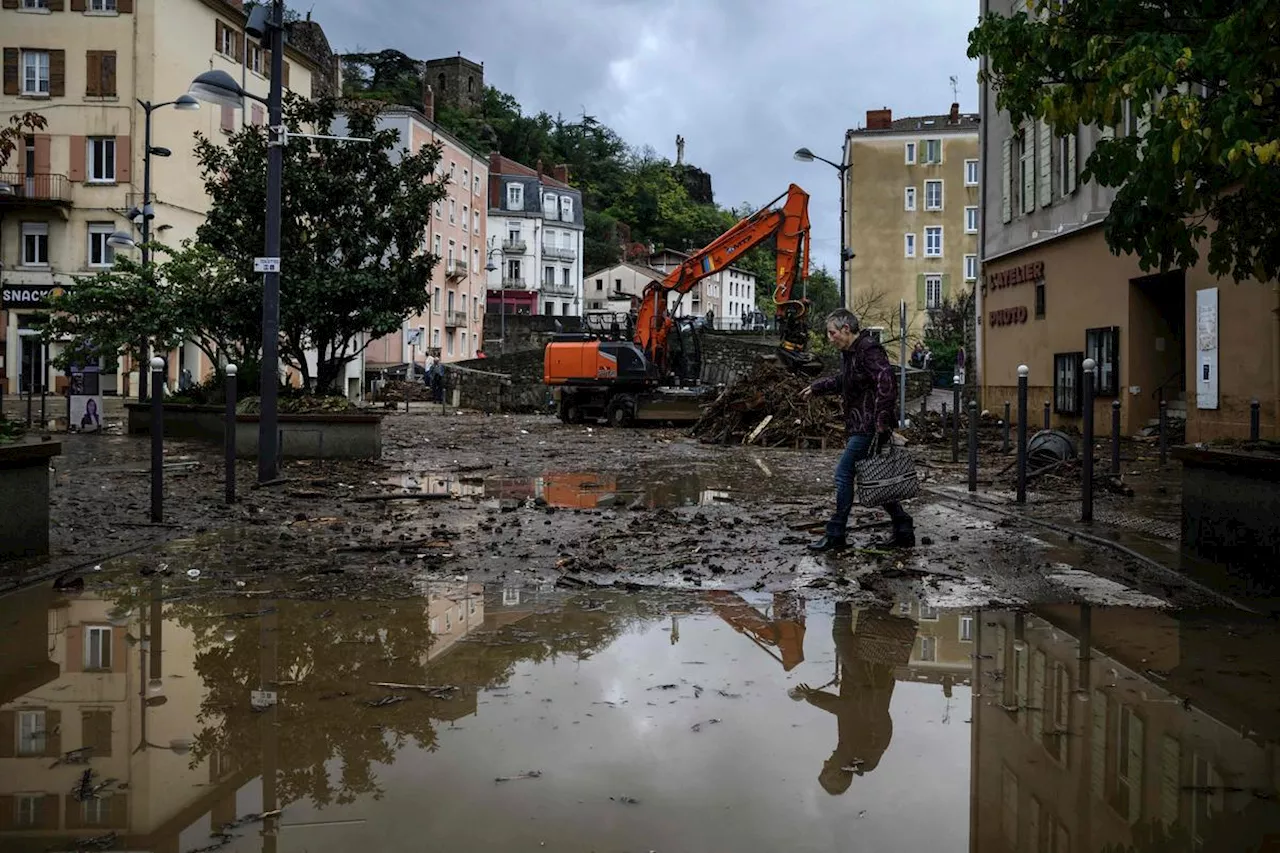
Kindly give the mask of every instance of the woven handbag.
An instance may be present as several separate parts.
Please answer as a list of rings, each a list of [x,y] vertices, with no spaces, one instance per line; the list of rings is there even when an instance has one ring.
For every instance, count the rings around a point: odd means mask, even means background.
[[[857,503],[866,506],[881,506],[887,503],[903,501],[914,497],[919,493],[920,485],[913,457],[903,448],[891,446],[869,456],[855,464],[856,485],[855,492]]]

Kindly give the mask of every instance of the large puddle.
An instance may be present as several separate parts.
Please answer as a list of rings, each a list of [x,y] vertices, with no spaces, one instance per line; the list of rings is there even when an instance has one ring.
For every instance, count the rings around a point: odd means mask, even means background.
[[[0,601],[0,850],[98,849],[169,851],[531,850],[618,851],[1246,850],[1280,825],[1275,799],[1280,697],[1267,683],[1278,662],[1272,626],[1127,608],[1043,607],[1020,612],[935,609],[921,599],[902,599],[887,611],[803,602],[789,595],[591,592],[471,583],[424,584],[417,599],[322,603],[272,599],[268,594],[209,599],[201,581],[169,578],[101,591],[28,590]]]

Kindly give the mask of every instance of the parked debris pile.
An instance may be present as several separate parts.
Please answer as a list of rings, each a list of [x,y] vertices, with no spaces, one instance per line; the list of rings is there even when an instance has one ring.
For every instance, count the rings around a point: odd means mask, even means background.
[[[386,402],[403,403],[407,393],[410,400],[416,402],[432,401],[432,388],[421,382],[408,382],[401,380],[391,380],[382,385],[376,393],[372,395],[371,399],[376,402]]]
[[[949,442],[953,428],[953,415],[949,410],[944,421],[941,412],[935,411],[920,412],[909,413],[910,426],[898,431],[912,444],[928,444]],[[978,429],[980,445],[1002,442],[1002,430],[1000,418],[987,413],[979,415]],[[960,436],[962,445],[968,442],[968,412],[962,412],[960,418]]]
[[[810,381],[793,375],[775,361],[762,359],[747,373],[726,388],[704,412],[701,418],[692,428],[691,433],[705,443],[743,443],[766,447],[789,446],[826,442],[830,447],[843,444],[844,426],[839,397],[834,395],[801,399],[800,394]]]
[[[320,396],[308,394],[291,394],[283,393],[278,397],[277,410],[281,414],[354,413],[360,408],[346,397],[338,395],[328,395]],[[241,414],[257,414],[261,412],[261,399],[255,396],[243,399],[236,405],[237,412]]]
[[[1027,476],[1029,486],[1037,492],[1079,493],[1082,481],[1082,460],[1074,457],[1038,465],[1029,465]],[[1135,493],[1132,487],[1126,484],[1122,477],[1111,474],[1105,469],[1109,463],[1101,459],[1094,459],[1094,488],[1097,493],[1105,492],[1132,498]],[[1006,476],[1011,484],[1016,484],[1016,459],[1000,473]]]

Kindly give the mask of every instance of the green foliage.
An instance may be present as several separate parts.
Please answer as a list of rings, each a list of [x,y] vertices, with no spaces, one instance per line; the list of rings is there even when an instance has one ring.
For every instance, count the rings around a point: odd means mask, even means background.
[[[956,367],[956,360],[959,349],[965,345],[967,330],[974,321],[974,294],[971,289],[953,297],[945,297],[939,307],[928,312],[929,324],[924,331],[923,342],[933,354],[932,365],[933,372],[942,374],[944,380],[938,384],[949,386]]]
[[[4,169],[21,139],[26,136],[44,129],[47,125],[47,120],[37,112],[23,112],[10,114],[7,126],[0,126],[0,172]]]
[[[1276,96],[1280,81],[1280,5],[1271,0],[1200,3],[1139,0],[1095,0],[1089,3],[1027,0],[1026,8],[1008,17],[992,12],[969,34],[969,57],[988,56],[986,76],[998,91],[997,104],[1019,122],[1025,118],[1044,118],[1058,134],[1072,133],[1080,123],[1110,129],[1122,124],[1126,103],[1139,117],[1137,132],[1101,139],[1082,170],[1082,181],[1119,189],[1104,226],[1113,253],[1135,253],[1144,270],[1190,267],[1200,259],[1202,241],[1208,240],[1208,270],[1216,275],[1271,281],[1280,273],[1280,244],[1276,226],[1280,208],[1280,109]]]
[[[10,420],[3,416],[0,416],[0,444],[14,441],[21,437],[24,433],[24,427],[16,420]]]
[[[302,373],[304,385],[324,394],[333,388],[345,365],[363,349],[360,339],[366,331],[368,341],[397,330],[405,317],[427,307],[431,272],[438,259],[423,249],[422,227],[435,202],[445,197],[445,178],[434,175],[441,146],[427,146],[412,154],[405,150],[396,131],[376,128],[381,105],[370,101],[347,103],[346,128],[348,135],[373,139],[370,143],[295,140],[285,148],[284,187],[280,324],[282,358]],[[221,255],[243,282],[258,283],[252,264],[265,242],[267,136],[261,128],[247,126],[222,146],[198,135],[196,151],[212,206],[197,239]],[[285,107],[285,122],[293,131],[308,127],[321,134],[330,134],[339,104],[331,100],[309,101],[290,96]],[[313,347],[318,353],[314,378],[304,353]]]

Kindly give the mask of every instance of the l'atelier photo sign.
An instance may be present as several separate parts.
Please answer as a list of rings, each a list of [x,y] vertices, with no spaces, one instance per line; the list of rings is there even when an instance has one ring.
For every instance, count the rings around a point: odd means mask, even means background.
[[[1039,281],[1044,277],[1044,261],[1034,261],[996,272],[988,273],[985,277],[985,283],[988,290],[996,290],[1024,283]]]
[[[989,325],[993,327],[1019,324],[1027,322],[1029,312],[1025,305],[1014,307],[994,310],[989,313]]]

